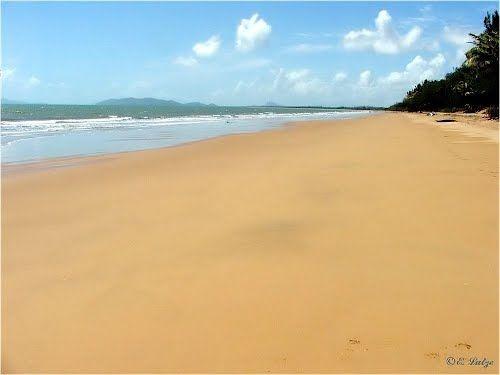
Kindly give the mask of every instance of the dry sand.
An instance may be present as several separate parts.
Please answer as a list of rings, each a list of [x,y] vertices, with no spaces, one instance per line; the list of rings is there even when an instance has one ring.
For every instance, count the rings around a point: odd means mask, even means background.
[[[498,372],[498,143],[432,125],[429,119],[401,114],[384,114],[358,120],[304,123],[274,131],[225,137],[173,148],[85,159],[91,161],[61,168],[45,163],[19,168],[5,167],[2,185],[2,372],[406,372]],[[446,366],[447,356],[494,360],[493,366]]]
[[[492,121],[485,118],[484,116],[473,113],[469,114],[459,113],[448,113],[438,112],[433,116],[411,113],[406,115],[414,122],[419,123],[430,124],[441,127],[449,131],[460,132],[475,138],[485,138],[481,141],[487,142],[492,141],[499,143],[499,125],[498,121]],[[472,141],[477,143],[480,139],[476,139]],[[469,139],[464,142],[470,141]]]

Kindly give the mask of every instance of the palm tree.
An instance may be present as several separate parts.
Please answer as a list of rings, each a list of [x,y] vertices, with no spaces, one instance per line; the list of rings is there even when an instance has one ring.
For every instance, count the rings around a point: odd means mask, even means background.
[[[467,63],[480,69],[485,69],[496,68],[498,72],[499,56],[499,16],[498,11],[495,10],[491,15],[489,11],[484,19],[485,30],[479,35],[473,34],[469,34],[473,39],[472,43],[475,45],[466,53]]]
[[[473,46],[466,54],[467,59],[466,64],[476,72],[476,79],[474,83],[477,88],[476,95],[480,102],[491,106],[490,110],[498,114],[499,94],[498,90],[499,82],[499,16],[498,11],[494,11],[492,14],[488,13],[484,20],[484,25],[485,29],[480,35],[471,34]]]

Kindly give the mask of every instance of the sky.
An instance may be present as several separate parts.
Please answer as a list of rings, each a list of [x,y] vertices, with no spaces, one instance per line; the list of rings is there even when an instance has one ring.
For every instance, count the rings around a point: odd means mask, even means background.
[[[270,101],[284,105],[306,105],[345,106],[362,105],[386,106],[401,100],[407,91],[423,79],[437,79],[461,64],[470,42],[469,32],[480,33],[485,12],[497,9],[497,2],[202,2],[17,2],[1,1],[2,97],[29,102],[72,104],[91,104],[104,99],[126,97],[153,97],[184,102],[197,101],[222,105],[261,105]]]

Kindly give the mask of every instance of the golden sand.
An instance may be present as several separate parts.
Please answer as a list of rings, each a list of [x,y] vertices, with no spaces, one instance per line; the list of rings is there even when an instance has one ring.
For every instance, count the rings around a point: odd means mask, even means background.
[[[498,142],[432,125],[430,119],[399,114],[384,114],[356,120],[302,123],[279,130],[224,137],[173,148],[88,158],[60,169],[55,162],[4,168],[2,187],[2,372],[288,372],[498,372]],[[493,360],[491,367],[446,365],[447,356]]]

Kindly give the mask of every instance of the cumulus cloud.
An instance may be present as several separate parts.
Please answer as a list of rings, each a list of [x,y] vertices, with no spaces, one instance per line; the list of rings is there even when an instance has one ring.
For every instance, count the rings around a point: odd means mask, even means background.
[[[216,54],[220,47],[221,41],[219,36],[214,35],[207,40],[203,42],[199,42],[194,45],[192,49],[197,56],[203,58],[210,57]]]
[[[399,35],[392,25],[392,18],[386,10],[381,10],[375,20],[375,30],[364,29],[351,31],[346,34],[343,39],[343,44],[346,49],[357,50],[372,50],[377,53],[386,54],[396,54],[411,47],[417,42],[421,35],[422,31],[420,27],[416,26],[411,29],[404,35]]]
[[[272,27],[256,13],[249,19],[242,19],[237,29],[236,36],[236,47],[239,51],[246,52],[252,51],[267,40],[271,33]]]
[[[198,62],[195,58],[191,57],[184,57],[180,56],[173,60],[174,65],[175,64],[180,65],[187,67],[192,67],[197,65],[198,63]]]
[[[429,61],[429,66],[433,67],[434,68],[439,68],[443,66],[446,61],[445,56],[444,58],[443,54],[439,53],[434,58]]]
[[[358,84],[361,87],[366,87],[371,86],[373,82],[371,70],[365,70],[365,71],[361,72],[359,77]]]
[[[41,83],[40,78],[39,80],[36,76],[32,76],[28,79],[27,84],[28,87],[33,87],[37,86]]]
[[[426,79],[437,79],[442,76],[447,64],[445,56],[440,52],[429,56],[418,55],[408,60],[406,64],[386,75],[378,75],[371,67],[348,75],[346,71],[340,71],[334,72],[333,77],[325,78],[311,70],[303,68],[295,69],[272,69],[261,73],[267,76],[260,75],[254,80],[238,80],[233,89],[234,97],[257,103],[267,97],[279,103],[294,105],[309,104],[334,105],[390,105],[403,99],[406,92],[420,82]]]
[[[360,72],[359,76],[350,79],[346,77],[342,84],[337,86],[334,78],[332,84],[333,91],[337,88],[337,92],[341,93],[341,99],[347,103],[359,105],[390,105],[403,99],[406,92],[419,83],[426,79],[437,79],[442,76],[446,60],[443,54],[439,53],[429,58],[424,58],[418,55],[410,61],[399,71],[395,71],[383,76],[378,76],[372,71],[368,69]]]
[[[332,49],[333,47],[332,45],[328,44],[316,44],[303,43],[295,45],[294,45],[287,48],[287,51],[297,53],[313,53],[324,52]]]
[[[435,79],[440,73],[442,68],[446,61],[445,57],[440,53],[431,59],[427,60],[418,55],[410,62],[406,66],[404,70],[400,72],[392,72],[387,76],[380,78],[379,83],[394,86],[401,86],[409,88],[414,85],[423,81],[426,79]]]
[[[333,79],[334,82],[342,82],[346,80],[347,78],[347,74],[343,72],[339,72],[337,73],[336,73]]]

